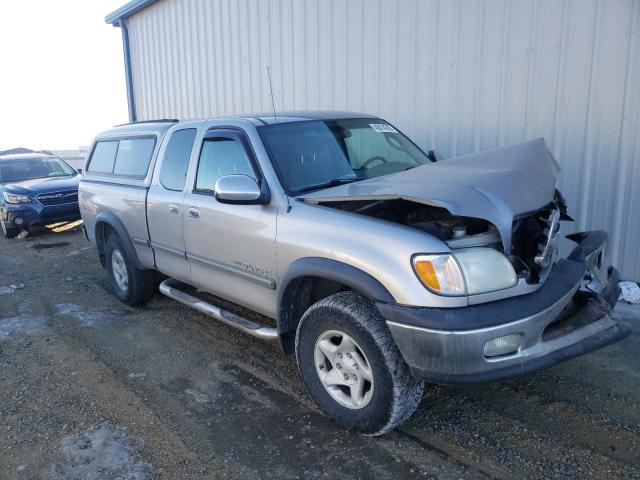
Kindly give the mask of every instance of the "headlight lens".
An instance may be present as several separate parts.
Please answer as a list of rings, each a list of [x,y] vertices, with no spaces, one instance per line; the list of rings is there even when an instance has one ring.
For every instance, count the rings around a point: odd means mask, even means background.
[[[418,255],[413,258],[413,264],[416,274],[427,288],[440,295],[455,296],[472,295],[496,291],[516,286],[518,278],[509,260],[501,253],[493,249],[476,247],[457,251],[452,254]]]
[[[502,253],[490,248],[469,248],[471,249],[458,250],[453,254],[461,268],[467,287],[467,294],[471,295],[497,291],[512,287],[517,284],[517,276],[513,267],[507,258]]]
[[[5,201],[8,203],[16,204],[19,203],[27,203],[31,201],[30,197],[25,195],[20,195],[3,192],[3,196]]]

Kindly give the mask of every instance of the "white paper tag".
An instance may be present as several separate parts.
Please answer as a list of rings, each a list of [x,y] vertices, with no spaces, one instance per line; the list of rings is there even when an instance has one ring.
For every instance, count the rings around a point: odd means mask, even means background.
[[[397,133],[397,129],[396,131],[391,125],[385,124],[370,124],[371,128],[375,131],[379,133]]]

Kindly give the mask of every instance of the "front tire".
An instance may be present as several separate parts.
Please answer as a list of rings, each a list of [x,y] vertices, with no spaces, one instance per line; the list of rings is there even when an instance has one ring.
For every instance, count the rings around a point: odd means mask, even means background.
[[[1,219],[0,220],[0,228],[5,238],[10,239],[14,238],[19,234],[20,230],[20,229],[8,226],[5,220]]]
[[[420,402],[424,388],[423,383],[413,378],[384,321],[371,301],[355,292],[342,292],[321,300],[309,308],[302,318],[298,327],[296,339],[296,355],[302,379],[311,396],[324,414],[343,427],[370,436],[382,435],[393,429],[412,415]]]
[[[106,263],[110,287],[115,296],[124,303],[132,306],[140,304],[152,298],[155,293],[155,272],[150,270],[143,270],[137,269],[125,250],[119,237],[115,234],[111,234],[107,240],[105,245]]]

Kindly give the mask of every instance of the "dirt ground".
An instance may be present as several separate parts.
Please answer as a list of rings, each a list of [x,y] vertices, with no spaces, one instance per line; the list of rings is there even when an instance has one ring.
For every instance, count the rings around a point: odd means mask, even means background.
[[[640,309],[620,304],[615,314],[629,319],[634,334],[625,341],[525,378],[491,385],[461,388],[428,387],[418,412],[398,430],[381,438],[366,438],[340,429],[320,415],[305,393],[294,363],[282,356],[277,346],[248,337],[159,295],[142,309],[123,306],[107,291],[106,278],[95,253],[79,231],[63,233],[42,232],[23,240],[0,240],[0,479],[67,479],[342,478],[570,478],[640,478]]]

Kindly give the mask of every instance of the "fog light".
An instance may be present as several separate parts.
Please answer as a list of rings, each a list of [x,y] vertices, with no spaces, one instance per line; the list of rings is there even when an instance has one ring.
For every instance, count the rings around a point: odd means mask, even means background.
[[[495,357],[510,354],[516,352],[521,347],[523,338],[521,334],[513,334],[501,337],[500,337],[487,342],[484,347],[484,357]]]
[[[24,219],[23,219],[20,217],[15,217],[13,221],[14,224],[19,226],[24,224]]]

